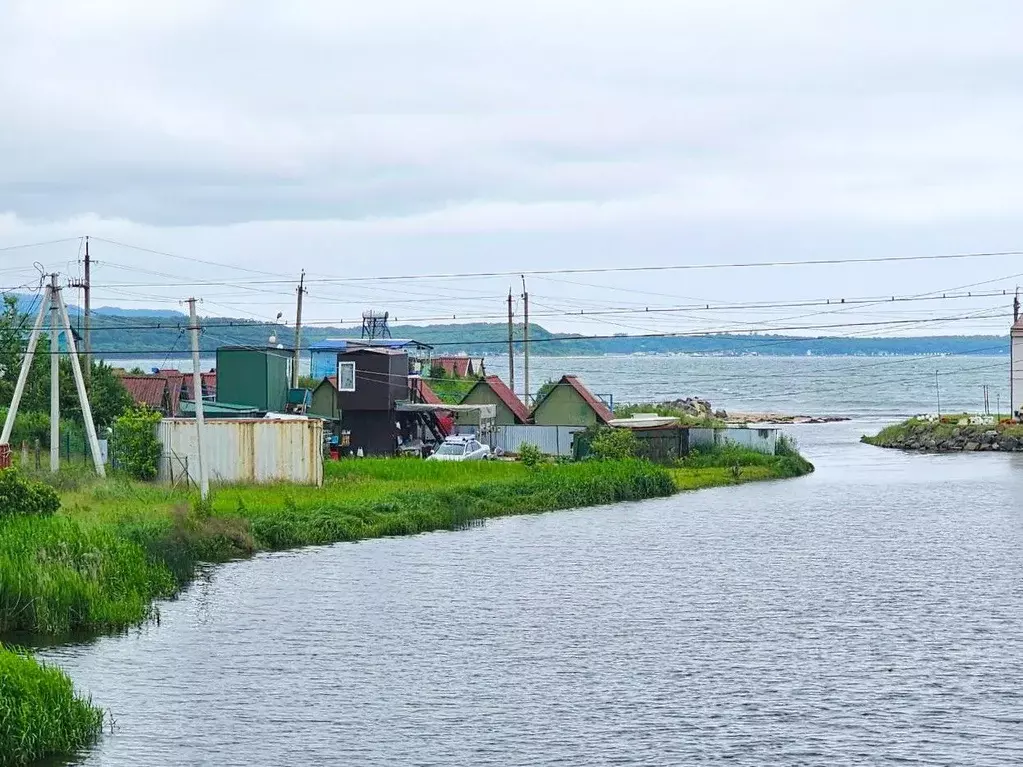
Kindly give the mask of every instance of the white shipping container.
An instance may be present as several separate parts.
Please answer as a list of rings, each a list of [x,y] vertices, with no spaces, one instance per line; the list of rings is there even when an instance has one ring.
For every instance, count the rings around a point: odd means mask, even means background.
[[[292,420],[250,419],[212,419],[206,421],[204,449],[210,482],[226,484],[247,483],[262,484],[280,482],[320,486],[323,482],[323,422],[318,419]],[[158,427],[158,437],[163,446],[159,477],[162,482],[184,483],[186,475],[191,484],[198,484],[197,424],[194,419],[162,419]]]

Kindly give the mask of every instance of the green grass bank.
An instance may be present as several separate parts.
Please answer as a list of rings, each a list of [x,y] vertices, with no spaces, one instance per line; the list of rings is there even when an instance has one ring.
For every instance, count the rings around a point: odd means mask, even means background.
[[[506,462],[456,463],[369,459],[328,463],[322,489],[285,485],[218,488],[207,506],[180,490],[116,479],[99,482],[84,473],[68,472],[46,479],[61,490],[62,510],[51,516],[0,517],[0,636],[41,635],[72,638],[77,634],[121,630],[154,617],[155,600],[174,596],[191,577],[197,564],[248,556],[257,551],[464,528],[491,518],[669,496],[679,491],[796,476],[814,469],[795,452],[771,457],[728,448],[711,454],[691,456],[670,470],[637,460],[526,465]],[[45,755],[74,753],[100,734],[104,717],[90,702],[76,697],[70,680],[58,669],[44,666],[25,654],[0,647],[0,766],[25,763]]]
[[[774,457],[740,450],[725,450],[705,455],[693,455],[671,470],[636,460],[527,466],[508,462],[456,463],[385,459],[328,462],[323,488],[283,485],[216,488],[211,503],[204,506],[183,490],[114,479],[98,483],[86,475],[50,478],[61,486],[62,510],[51,517],[16,517],[0,521],[0,636],[39,635],[63,637],[82,632],[116,631],[153,618],[155,600],[173,596],[192,576],[196,563],[225,561],[262,551],[463,528],[490,518],[661,497],[685,490],[796,476],[813,470],[795,451]]]
[[[102,731],[104,713],[85,699],[77,695],[70,680],[61,670],[39,662],[27,654],[0,645],[0,766],[24,765],[51,755],[71,755],[91,744]]]

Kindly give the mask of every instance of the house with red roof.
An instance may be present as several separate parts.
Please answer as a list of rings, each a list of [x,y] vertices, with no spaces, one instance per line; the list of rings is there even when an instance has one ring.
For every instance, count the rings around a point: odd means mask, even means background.
[[[532,420],[536,425],[567,426],[578,426],[607,425],[614,417],[609,407],[599,398],[588,390],[576,376],[565,375],[536,403],[532,413]]]
[[[125,375],[120,377],[121,383],[132,397],[136,405],[143,405],[164,415],[173,415],[171,393],[167,378],[157,375]]]
[[[479,380],[462,399],[462,404],[492,404],[497,406],[497,413],[495,425],[500,426],[525,424],[529,422],[529,412],[527,408],[508,386],[497,375],[491,375]]]
[[[436,356],[431,359],[431,367],[436,368],[441,368],[449,375],[462,378],[470,378],[485,375],[484,358],[472,358],[464,355]]]

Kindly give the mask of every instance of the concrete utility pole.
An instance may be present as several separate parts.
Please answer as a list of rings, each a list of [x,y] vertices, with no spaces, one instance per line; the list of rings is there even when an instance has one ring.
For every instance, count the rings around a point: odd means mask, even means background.
[[[304,279],[305,273],[303,269],[301,276],[298,291],[296,321],[294,341],[293,362],[291,377],[291,388],[298,388],[301,341],[303,296],[307,291],[304,287]]]
[[[59,333],[62,328],[66,336],[77,391],[96,472],[101,478],[106,476],[80,363],[68,313],[57,282],[57,275],[52,273],[50,284],[46,288],[22,363],[14,394],[0,438],[0,444],[8,444],[35,355],[43,324],[49,312],[51,323],[51,471],[59,471],[59,412]]]
[[[515,387],[514,343],[513,302],[512,291],[510,287],[507,300],[508,314],[508,354],[509,376],[509,386],[514,393]]]
[[[524,352],[524,404],[529,408],[531,395],[529,375],[529,360],[530,356],[529,339],[529,296],[526,286],[524,275],[522,276],[524,311],[524,330],[523,334]]]
[[[204,417],[204,405],[202,396],[199,343],[199,335],[200,327],[196,310],[196,298],[188,298],[189,309],[193,362],[193,385],[197,431],[197,451],[200,494],[202,500],[207,501],[209,494],[209,484],[204,453],[205,422]]]
[[[49,288],[47,288],[44,299],[41,303],[38,315],[30,337],[12,400],[0,438],[0,444],[9,444],[10,438],[31,367],[34,360],[35,352],[49,306]]]
[[[101,477],[105,477],[105,469],[99,447],[98,439],[91,411],[91,407],[84,378],[71,328],[70,317],[61,293],[59,289],[55,294],[55,299],[58,304],[59,312],[63,320],[63,327],[67,341],[74,379],[81,407],[91,454],[96,472]]]
[[[54,272],[51,276],[50,290],[48,294],[50,299],[50,364],[51,386],[50,431],[50,468],[52,473],[59,473],[60,461],[60,414],[59,391],[59,312],[56,294],[58,289],[57,276]]]

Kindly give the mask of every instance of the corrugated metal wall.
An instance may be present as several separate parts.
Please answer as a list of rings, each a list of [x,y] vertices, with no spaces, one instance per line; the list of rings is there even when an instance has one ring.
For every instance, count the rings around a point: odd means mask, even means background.
[[[208,475],[213,483],[263,483],[284,482],[320,486],[323,481],[323,422],[319,420],[218,419],[206,422],[205,453],[209,468]],[[162,481],[181,483],[187,478],[191,483],[198,483],[197,437],[195,420],[191,419],[165,419],[158,425],[158,437],[164,446],[159,477]]]
[[[507,453],[518,453],[522,444],[532,444],[548,455],[572,457],[573,435],[585,430],[581,427],[573,426],[506,425],[495,427],[492,448],[501,450]]]
[[[729,443],[767,454],[773,455],[776,451],[777,442],[780,430],[775,428],[746,428],[737,427],[721,429],[699,428],[690,428],[689,433],[689,449],[696,449],[719,446]]]

